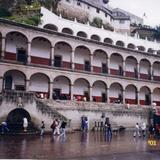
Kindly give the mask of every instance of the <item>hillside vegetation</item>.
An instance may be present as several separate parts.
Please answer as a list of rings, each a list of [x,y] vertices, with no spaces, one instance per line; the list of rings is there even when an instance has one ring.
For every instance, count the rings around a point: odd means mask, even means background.
[[[41,6],[43,6],[54,12],[58,11],[57,10],[57,8],[58,2],[61,0],[0,0],[0,18],[3,18],[13,20],[20,23],[23,23],[36,26],[41,22],[40,19],[41,16],[40,11]]]

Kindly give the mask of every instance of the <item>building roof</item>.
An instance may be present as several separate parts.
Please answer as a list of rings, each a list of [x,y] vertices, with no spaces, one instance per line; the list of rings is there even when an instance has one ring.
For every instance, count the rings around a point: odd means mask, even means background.
[[[130,17],[124,13],[122,11],[122,14],[117,14],[116,15],[117,11],[115,11],[110,7],[108,7],[104,6],[101,2],[100,4],[100,0],[93,0],[95,1],[91,0],[78,0],[89,5],[96,8],[101,10],[110,15],[113,19],[117,19],[130,20]]]

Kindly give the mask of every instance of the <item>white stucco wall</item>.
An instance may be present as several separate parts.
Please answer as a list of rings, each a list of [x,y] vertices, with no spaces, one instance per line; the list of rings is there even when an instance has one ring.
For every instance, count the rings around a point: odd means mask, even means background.
[[[6,50],[7,52],[16,53],[17,52],[17,48],[20,48],[27,49],[27,39],[25,37],[19,36],[14,35],[16,34],[12,35],[10,33],[7,37],[6,44]]]
[[[68,79],[67,79],[64,77],[58,77],[54,80],[53,84],[53,88],[56,89],[61,89],[61,93],[64,94],[69,94],[69,86],[70,88],[69,83]]]
[[[125,63],[126,65],[125,66],[125,70],[130,72],[134,72],[134,69],[137,68],[137,64],[135,60],[133,59],[127,59]]]
[[[106,65],[107,61],[107,57],[105,53],[95,52],[93,56],[93,64],[92,62],[93,66],[102,67],[102,63],[105,63]]]
[[[84,64],[84,61],[87,60],[89,61],[90,60],[89,51],[85,49],[81,48],[77,48],[75,51],[75,63],[82,64]]]
[[[49,88],[48,83],[49,83],[47,77],[43,76],[45,75],[40,74],[36,74],[32,76],[30,82],[29,90],[31,91],[48,92],[48,86]]]
[[[36,39],[32,41],[31,50],[31,56],[33,56],[45,58],[50,58],[51,46],[49,43],[49,42],[41,40],[41,41]]]
[[[104,88],[106,88],[104,84],[101,82],[97,82],[95,83],[94,84],[92,90],[92,96],[97,96],[101,97],[103,92],[104,93],[106,94],[106,89]]]
[[[149,63],[145,62],[141,62],[140,67],[140,73],[147,74],[148,74],[148,72],[150,68]]]
[[[109,93],[109,97],[114,97],[118,98],[120,93],[122,96],[122,91],[121,87],[117,84],[114,84],[113,86],[112,84],[109,90],[110,92]]]
[[[126,88],[125,93],[125,98],[128,99],[135,99],[136,95],[136,89],[132,86],[130,86]]]
[[[87,25],[88,24],[83,24],[75,22],[61,18],[57,16],[51,12],[44,8],[43,9],[42,7],[41,12],[43,15],[42,20],[42,24],[39,26],[42,27],[46,25],[51,23],[57,26],[58,27],[60,32],[61,32],[62,28],[66,28],[64,27],[70,28],[74,31],[74,35],[77,35],[77,32],[82,31],[87,33],[89,38],[91,35],[95,34],[95,33],[101,37],[101,39],[102,43],[104,39],[108,37],[109,38],[113,40],[115,45],[116,40],[117,41],[120,40],[124,42],[126,47],[129,43],[135,44],[133,45],[138,46],[145,46],[146,49],[150,48],[151,45],[152,47],[155,51],[160,50],[160,46],[158,43],[145,40],[141,39],[140,39],[137,37],[133,37],[125,35],[122,35],[122,34],[109,31],[102,29],[101,29]]]
[[[160,64],[154,64],[153,68],[153,72],[154,76],[160,76]]]
[[[87,87],[89,87],[87,82],[85,80],[81,79],[79,80],[77,80],[74,84],[73,94],[78,95],[84,95],[85,90],[86,91],[89,91],[89,88]]]
[[[147,88],[143,87],[140,91],[140,100],[145,100],[145,95],[149,94],[149,90]]]
[[[71,62],[71,56],[72,52],[71,54],[71,48],[69,46],[65,45],[64,46],[61,44],[57,44],[59,45],[56,45],[54,52],[55,57],[57,55],[62,56],[62,61],[69,62]]]
[[[121,67],[122,65],[122,58],[119,56],[112,55],[110,61],[110,63],[109,68],[113,69],[117,69],[118,70],[120,65]]]

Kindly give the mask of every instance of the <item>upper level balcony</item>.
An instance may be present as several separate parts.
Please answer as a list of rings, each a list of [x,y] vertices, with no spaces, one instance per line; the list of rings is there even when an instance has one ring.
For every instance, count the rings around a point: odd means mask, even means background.
[[[132,50],[137,50],[143,52],[147,52],[151,54],[159,54],[160,49],[160,45],[155,41],[153,42],[146,39],[140,39],[136,34],[135,37],[132,37],[126,34],[122,34],[106,30],[102,28],[97,28],[89,25],[89,22],[88,24],[84,24],[78,23],[75,19],[75,21],[68,20],[56,15],[48,10],[42,7],[41,10],[42,15],[43,13],[42,19],[42,23],[40,26],[41,28],[45,28],[50,30],[54,30],[55,31],[60,32],[71,35],[76,36],[83,38],[88,39],[95,41],[109,44],[114,45],[116,45],[123,48],[128,48]]]

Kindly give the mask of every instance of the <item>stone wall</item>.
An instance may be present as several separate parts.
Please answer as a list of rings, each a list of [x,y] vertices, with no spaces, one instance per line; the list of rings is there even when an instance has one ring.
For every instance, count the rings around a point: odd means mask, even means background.
[[[89,121],[89,129],[93,129],[96,120],[98,122],[102,121],[104,122],[106,117],[108,117],[113,127],[122,126],[124,126],[128,128],[133,128],[137,122],[141,124],[142,122],[146,122],[148,125],[149,112],[149,108],[143,108],[136,106],[130,106],[133,107],[128,109],[124,106],[120,104],[112,104],[112,105],[104,103],[87,102],[67,101],[58,101],[46,100],[46,104],[52,107],[56,108],[56,110],[69,119],[71,119],[71,127],[74,129],[80,129],[81,127],[81,117],[84,116],[88,117]],[[102,118],[102,114],[105,115],[105,118]]]

